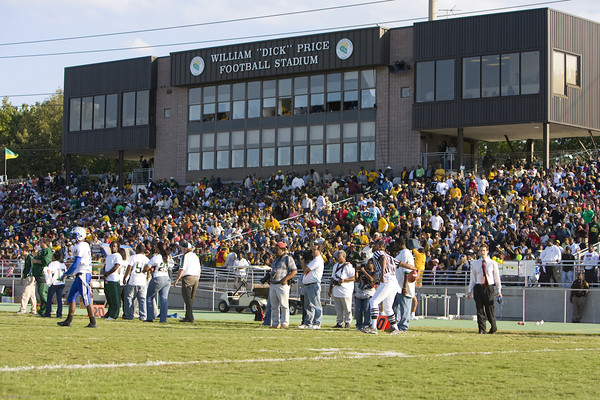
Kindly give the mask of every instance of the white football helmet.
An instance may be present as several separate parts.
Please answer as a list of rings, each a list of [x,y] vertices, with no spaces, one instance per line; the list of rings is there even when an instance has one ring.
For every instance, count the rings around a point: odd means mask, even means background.
[[[86,232],[85,228],[81,227],[75,227],[71,232],[71,238],[76,240],[79,242],[84,241],[86,237]]]

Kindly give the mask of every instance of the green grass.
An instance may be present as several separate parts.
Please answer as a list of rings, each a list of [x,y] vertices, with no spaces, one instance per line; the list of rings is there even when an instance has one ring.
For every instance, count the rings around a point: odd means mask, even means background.
[[[109,398],[113,399],[150,398],[254,399],[258,398],[321,399],[358,398],[459,399],[554,398],[597,399],[600,395],[597,379],[600,368],[600,335],[504,330],[495,335],[477,335],[473,321],[469,329],[415,326],[405,335],[368,335],[349,330],[323,329],[319,331],[277,330],[260,327],[258,322],[201,320],[192,325],[171,320],[166,324],[131,321],[99,321],[98,329],[84,329],[88,318],[76,316],[71,328],[56,327],[56,318],[46,319],[15,315],[3,312],[0,317],[0,398]],[[12,367],[62,365],[66,367],[83,364],[112,364],[96,368],[7,370]],[[148,361],[163,361],[167,365],[148,365]],[[118,366],[127,363],[143,365]]]

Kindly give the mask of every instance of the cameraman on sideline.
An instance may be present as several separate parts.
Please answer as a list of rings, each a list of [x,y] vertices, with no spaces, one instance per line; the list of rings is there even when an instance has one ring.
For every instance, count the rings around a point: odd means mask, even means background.
[[[298,326],[299,329],[320,329],[322,314],[322,308],[320,296],[321,290],[321,281],[324,269],[324,261],[321,252],[322,246],[316,243],[312,249],[312,255],[313,259],[306,265],[306,259],[303,255],[300,260],[304,274],[302,279],[303,287],[302,289],[304,297],[305,317],[301,325]]]

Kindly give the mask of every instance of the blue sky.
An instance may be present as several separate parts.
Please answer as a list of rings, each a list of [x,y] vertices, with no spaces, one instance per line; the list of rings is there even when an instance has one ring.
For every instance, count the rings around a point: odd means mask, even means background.
[[[224,20],[372,2],[379,0],[304,0],[300,1],[230,0],[31,0],[0,0],[0,96],[42,93],[51,93],[63,87],[64,67],[151,55],[164,57],[171,52],[240,42],[244,40],[193,45],[157,47],[143,49],[41,57],[2,58],[9,56],[142,46],[157,46],[163,44],[234,38],[252,35],[284,34],[290,32],[317,29],[330,30],[337,27],[365,24],[380,24],[387,27],[408,26],[413,22],[385,23],[391,21],[427,17],[428,0],[409,1],[398,0],[334,10],[272,18],[197,27],[105,37],[31,44],[3,45],[8,43],[98,34],[211,22]],[[461,13],[542,2],[540,0],[438,0],[437,10],[454,9],[456,13]],[[567,2],[552,3],[516,9],[549,7],[600,22],[600,2],[596,0],[572,0]],[[49,96],[9,97],[12,105],[32,104]],[[447,12],[439,10],[437,18],[444,18]]]

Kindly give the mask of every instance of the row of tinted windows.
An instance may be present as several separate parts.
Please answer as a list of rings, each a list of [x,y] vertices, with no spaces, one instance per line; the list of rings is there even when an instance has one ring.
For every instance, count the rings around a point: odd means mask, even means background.
[[[365,161],[375,160],[375,122],[363,122],[359,123],[336,124],[273,129],[209,133],[188,136],[188,171],[201,170],[252,167],[264,167]]]
[[[539,51],[468,57],[462,59],[462,98],[467,99],[534,94],[539,93],[540,83]],[[446,101],[455,99],[455,59],[446,59],[445,60],[429,61],[417,63],[416,102]]]
[[[272,80],[237,83],[232,85],[228,84],[189,89],[189,121],[208,121],[293,115],[331,111],[350,110],[373,108],[376,100],[375,83],[375,70],[355,71]]]
[[[79,98],[71,98],[69,102],[69,132],[113,128],[117,127],[118,115],[118,94],[109,94],[107,95],[92,96]],[[133,92],[127,92],[122,94],[122,101],[121,126],[125,127],[139,125],[147,125],[149,120],[150,94],[148,90]]]

